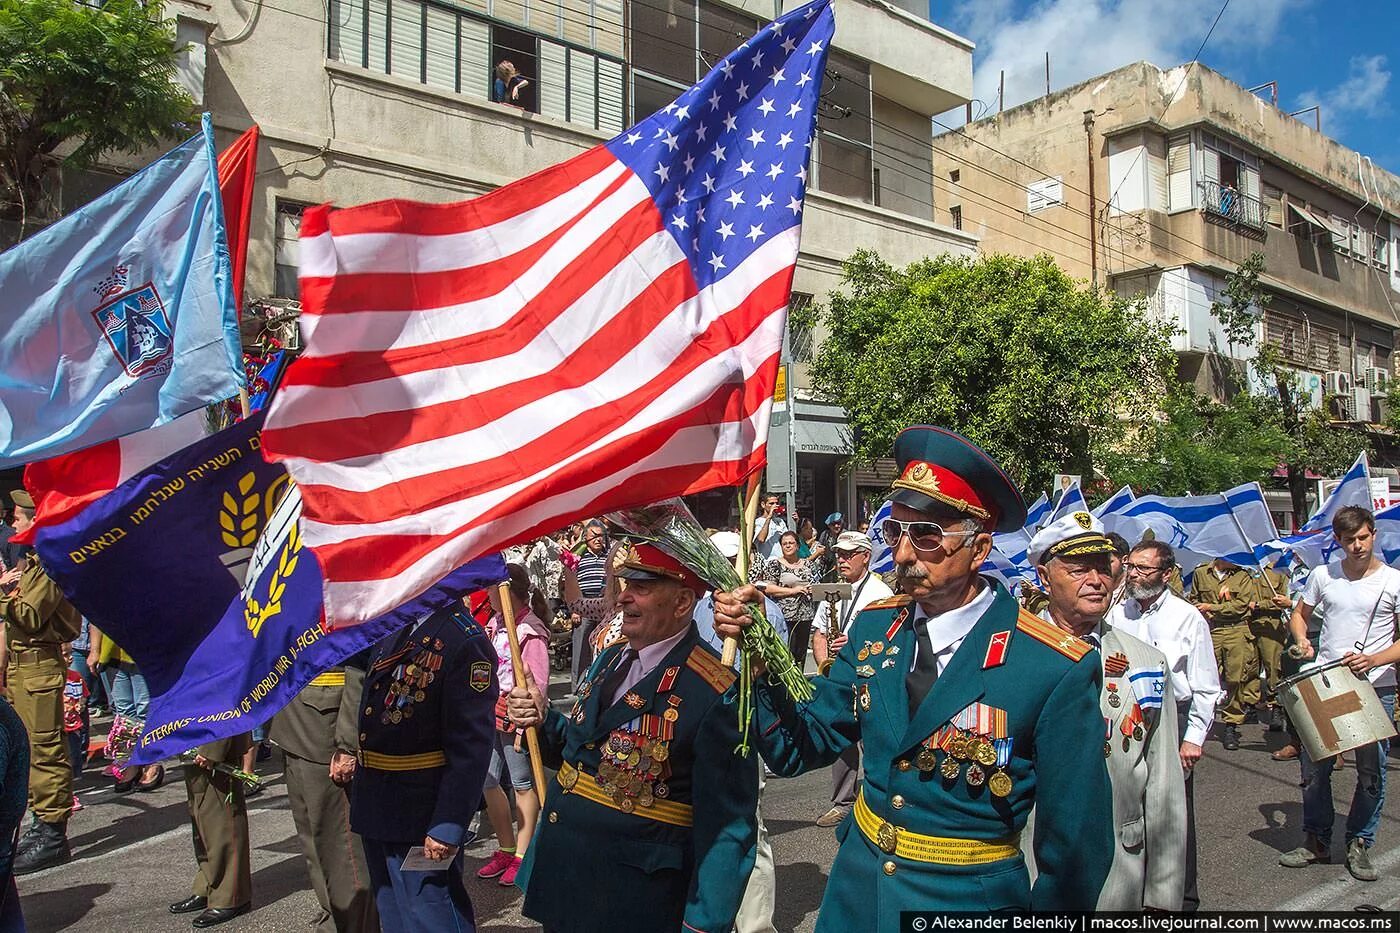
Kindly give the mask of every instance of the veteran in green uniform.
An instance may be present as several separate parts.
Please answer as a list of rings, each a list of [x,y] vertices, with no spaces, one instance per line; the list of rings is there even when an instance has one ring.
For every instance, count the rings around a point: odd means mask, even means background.
[[[226,922],[251,911],[251,868],[249,830],[243,783],[225,771],[217,770],[214,765],[240,766],[244,752],[251,747],[251,735],[244,734],[207,743],[196,748],[194,761],[185,765],[185,779],[197,869],[191,888],[191,896],[168,907],[172,914],[200,912],[190,921],[195,928],[205,928]]]
[[[67,663],[63,654],[64,645],[78,636],[82,619],[31,551],[24,570],[12,569],[0,577],[0,621],[4,624],[8,655],[7,681],[12,702],[30,737],[29,805],[35,817],[30,828],[18,842],[12,873],[23,875],[66,862],[71,857],[66,832],[73,799],[73,773],[63,730],[63,692]],[[23,532],[33,525],[35,503],[27,492],[19,490],[10,494],[15,504],[15,529]]]
[[[320,911],[315,926],[322,933],[363,933],[380,929],[361,840],[350,830],[348,794],[343,786],[352,779],[358,753],[359,700],[364,683],[364,664],[334,667],[316,676],[270,723],[269,738],[283,749],[288,800]]]
[[[856,619],[828,677],[816,679],[814,700],[795,706],[784,691],[759,679],[756,688],[758,742],[770,768],[788,777],[828,765],[852,742],[863,741],[866,780],[852,813],[836,830],[840,844],[818,919],[818,933],[858,929],[895,933],[906,910],[1026,911],[1094,909],[1113,857],[1110,786],[1102,752],[1104,725],[1099,709],[1101,674],[1097,653],[1085,642],[1021,610],[1002,586],[977,574],[991,547],[990,531],[1021,528],[1026,509],[1014,485],[984,452],[952,431],[922,426],[903,431],[894,446],[902,477],[893,485],[893,517],[881,531],[892,545],[901,595],[869,607]],[[716,596],[716,630],[734,636],[748,619],[741,605],[757,596],[746,588]],[[1034,851],[1040,874],[1031,885],[1019,837],[1033,806],[1039,808]]]
[[[1257,586],[1253,575],[1246,569],[1221,558],[1200,565],[1194,571],[1188,598],[1205,617],[1209,624],[1225,699],[1216,716],[1224,725],[1221,735],[1222,746],[1228,750],[1237,750],[1240,744],[1239,726],[1244,722],[1247,707],[1251,705],[1251,683],[1257,684],[1259,657],[1250,623],[1256,598]]]
[[[625,643],[608,648],[597,657],[580,686],[578,703],[568,716],[551,710],[533,681],[510,691],[509,717],[521,725],[541,724],[541,746],[547,764],[559,770],[544,805],[545,815],[516,882],[526,892],[522,912],[551,931],[697,931],[719,933],[732,929],[755,857],[759,755],[738,756],[739,733],[733,686],[736,676],[699,637],[691,612],[708,587],[673,556],[652,545],[640,545],[625,558],[616,574],[627,582],[619,599]]]
[[[1284,613],[1291,611],[1293,603],[1289,595],[1288,577],[1273,568],[1265,567],[1254,577],[1255,592],[1248,625],[1255,644],[1259,663],[1259,672],[1267,681],[1268,689],[1276,689],[1282,677],[1282,663],[1289,635]],[[1250,704],[1258,704],[1263,697],[1264,689],[1259,676],[1251,682],[1246,699]],[[1272,711],[1269,724],[1270,731],[1281,731],[1283,727],[1282,713],[1275,700],[1268,704]]]

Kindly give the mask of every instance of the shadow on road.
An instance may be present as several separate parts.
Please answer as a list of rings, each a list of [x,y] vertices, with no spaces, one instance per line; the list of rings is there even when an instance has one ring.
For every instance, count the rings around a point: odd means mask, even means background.
[[[1263,819],[1264,826],[1250,831],[1248,835],[1253,839],[1281,853],[1290,851],[1302,842],[1302,807],[1301,800],[1290,800],[1280,802],[1259,804],[1258,810]]]
[[[794,930],[819,907],[826,884],[826,869],[811,862],[796,862],[777,866],[775,888],[778,893],[773,922],[777,930]]]
[[[44,926],[57,930],[67,928],[82,921],[93,907],[96,899],[110,891],[113,885],[106,883],[73,885],[57,891],[37,892],[25,895],[22,899],[22,909],[26,916],[42,917]]]

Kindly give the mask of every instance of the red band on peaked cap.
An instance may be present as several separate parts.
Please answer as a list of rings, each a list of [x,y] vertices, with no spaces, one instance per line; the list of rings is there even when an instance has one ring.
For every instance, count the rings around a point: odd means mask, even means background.
[[[622,552],[622,562],[616,574],[625,579],[668,579],[682,584],[701,597],[709,590],[708,584],[678,559],[654,544],[642,543]]]
[[[901,432],[895,442],[894,453],[901,471],[900,479],[894,483],[890,500],[924,511],[943,506],[984,520],[991,530],[1002,532],[1020,529],[1026,520],[1026,507],[1018,489],[991,457],[979,447],[955,432],[935,426],[913,426]]]

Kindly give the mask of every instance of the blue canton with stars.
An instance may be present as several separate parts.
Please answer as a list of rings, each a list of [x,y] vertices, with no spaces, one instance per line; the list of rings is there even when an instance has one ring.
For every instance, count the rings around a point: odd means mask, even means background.
[[[647,185],[669,231],[686,254],[701,290],[722,278],[775,235],[800,223],[817,108],[834,18],[829,0],[818,0],[785,15],[762,29],[675,101],[606,144],[609,150]]]

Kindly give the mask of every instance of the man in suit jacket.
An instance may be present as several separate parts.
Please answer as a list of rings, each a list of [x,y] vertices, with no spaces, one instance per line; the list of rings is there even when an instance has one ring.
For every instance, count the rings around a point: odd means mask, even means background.
[[[1117,840],[1112,867],[1098,900],[1097,910],[1178,910],[1182,902],[1185,879],[1186,821],[1184,777],[1177,749],[1176,710],[1164,653],[1132,636],[1108,625],[1103,619],[1111,607],[1116,580],[1111,564],[1113,548],[1099,520],[1086,511],[1073,513],[1043,528],[1033,539],[1027,552],[1048,592],[1050,621],[1097,648],[1104,675],[1100,706],[1106,729],[1103,750],[1113,791],[1112,823]]]
[[[488,637],[466,609],[458,603],[442,609],[382,640],[372,651],[359,704],[359,760],[351,786],[350,826],[362,838],[382,929],[389,933],[423,933],[434,930],[475,931],[474,913],[457,858],[470,821],[480,804],[495,733],[494,710],[499,691],[495,675],[496,657]],[[420,846],[441,871],[400,871],[410,848]]]
[[[603,650],[586,674],[571,715],[551,710],[537,685],[516,685],[509,698],[510,719],[525,726],[541,724],[542,752],[558,775],[545,804],[546,814],[516,882],[526,892],[522,912],[553,933],[685,930],[719,933],[732,929],[755,857],[759,755],[740,756],[733,673],[699,638],[691,614],[707,585],[673,556],[652,545],[639,545],[625,556],[616,574],[627,582],[619,599],[626,642]]]
[[[827,677],[814,680],[815,698],[801,706],[763,678],[755,681],[755,734],[766,763],[785,777],[829,765],[853,742],[863,742],[865,780],[852,812],[836,829],[839,846],[816,926],[819,933],[856,929],[892,933],[900,929],[900,912],[917,909],[985,911],[1092,910],[1112,862],[1111,793],[1102,756],[1103,723],[1098,710],[1101,673],[1089,645],[1020,609],[1005,588],[977,572],[991,550],[991,531],[1021,528],[1027,511],[1015,486],[984,452],[952,431],[922,426],[903,431],[894,446],[902,477],[894,483],[892,517],[880,531],[891,545],[902,595],[870,605],[856,619]],[[742,605],[758,596],[751,587],[715,595],[717,632],[734,636],[749,622]],[[1031,886],[1019,837],[1033,805],[1041,813],[1036,845],[1041,874]]]
[[[283,749],[288,799],[320,911],[315,928],[322,933],[365,933],[379,928],[361,840],[350,830],[347,785],[353,775],[359,748],[357,725],[364,675],[362,666],[349,665],[333,667],[314,678],[270,723],[269,738]]]

